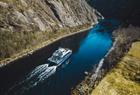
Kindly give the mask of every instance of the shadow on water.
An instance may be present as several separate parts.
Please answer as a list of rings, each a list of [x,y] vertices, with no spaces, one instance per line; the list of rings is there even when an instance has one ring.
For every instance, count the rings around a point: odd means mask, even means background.
[[[112,45],[111,31],[115,29],[118,24],[116,21],[112,20],[103,20],[97,25],[89,31],[80,33],[75,35],[64,38],[37,51],[31,55],[18,60],[5,67],[0,70],[0,76],[2,76],[0,80],[0,84],[3,88],[0,89],[1,93],[0,94],[8,91],[7,89],[11,90],[9,95],[70,95],[70,93],[71,89],[77,85],[85,76],[84,72],[86,71],[90,71],[94,66],[98,64],[98,63],[105,55]],[[50,77],[46,76],[48,75],[47,66],[45,63],[48,57],[60,46],[63,47],[69,48],[73,50],[73,53],[69,60],[70,60],[70,63],[66,65],[66,64],[57,69],[55,73]],[[17,86],[14,86],[16,82]],[[12,90],[8,89],[12,87]],[[21,81],[19,83],[19,80],[23,80]]]

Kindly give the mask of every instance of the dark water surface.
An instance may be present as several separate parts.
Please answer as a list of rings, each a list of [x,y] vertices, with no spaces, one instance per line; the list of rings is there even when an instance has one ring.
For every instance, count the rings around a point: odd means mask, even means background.
[[[70,93],[71,89],[77,85],[85,76],[84,72],[87,71],[89,71],[94,68],[92,67],[99,63],[99,61],[103,58],[110,48],[111,48],[112,44],[111,32],[118,26],[118,22],[114,20],[103,20],[88,32],[88,34],[81,40],[80,40],[78,45],[74,45],[74,43],[69,43],[76,47],[76,50],[72,50],[74,51],[73,54],[69,60],[70,61],[69,64],[65,64],[56,70],[55,74],[49,77],[45,76],[48,74],[45,71],[47,67],[45,63],[39,66],[33,66],[29,71],[19,77],[22,77],[18,79],[21,79],[17,81],[11,86],[6,88],[10,89],[6,91],[1,88],[1,93],[4,92],[8,95],[70,95]],[[74,48],[69,47],[69,48],[73,49]],[[18,69],[17,67],[17,73],[19,68]],[[56,46],[59,47],[59,46],[60,45]],[[54,51],[53,49],[52,52]]]

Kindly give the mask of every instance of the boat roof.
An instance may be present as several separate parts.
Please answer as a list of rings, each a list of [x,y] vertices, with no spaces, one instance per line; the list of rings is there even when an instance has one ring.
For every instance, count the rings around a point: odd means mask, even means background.
[[[67,54],[67,53],[71,51],[72,50],[70,50],[66,48],[61,48],[61,47],[53,53],[53,56],[58,56],[62,57]]]
[[[72,50],[65,48],[57,48],[59,49],[55,51],[49,59],[48,57],[48,60],[55,63],[59,63],[59,61],[61,61],[63,57],[69,53],[73,52],[72,51]]]

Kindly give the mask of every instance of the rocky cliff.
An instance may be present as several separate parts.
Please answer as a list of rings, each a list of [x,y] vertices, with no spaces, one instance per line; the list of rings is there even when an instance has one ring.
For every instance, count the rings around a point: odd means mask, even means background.
[[[91,6],[92,6],[98,10],[104,17],[109,18],[116,18],[124,21],[128,23],[131,23],[136,25],[140,25],[139,18],[140,20],[140,5],[139,7],[140,3],[140,0],[87,0]]]
[[[57,35],[62,35],[64,31],[69,32],[73,32],[69,29],[78,29],[82,28],[78,26],[90,25],[96,23],[97,23],[98,16],[98,12],[89,6],[85,0],[0,0],[0,51],[0,60],[11,57],[12,55],[20,52],[27,48],[35,46],[47,40],[49,40],[54,34],[53,38],[55,38],[57,32]]]
[[[0,14],[0,25],[1,31],[3,30],[7,30],[15,32],[16,31],[20,32],[23,31],[43,31],[47,30],[48,31],[54,29],[52,28],[58,29],[56,28],[67,27],[71,27],[84,24],[87,23],[92,23],[97,22],[97,16],[95,15],[95,11],[84,1],[86,0],[1,0],[0,3],[0,9],[1,7]]]

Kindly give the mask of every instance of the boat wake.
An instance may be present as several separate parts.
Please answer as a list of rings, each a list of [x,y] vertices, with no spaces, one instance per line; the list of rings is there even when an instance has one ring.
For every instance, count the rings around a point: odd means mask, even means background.
[[[41,65],[37,67],[30,73],[26,76],[24,80],[18,83],[11,87],[5,95],[22,95],[26,90],[27,92],[30,88],[34,88],[33,87],[38,85],[38,84],[42,82],[56,72],[56,70],[57,66],[54,66],[48,67],[48,64],[45,64]]]

